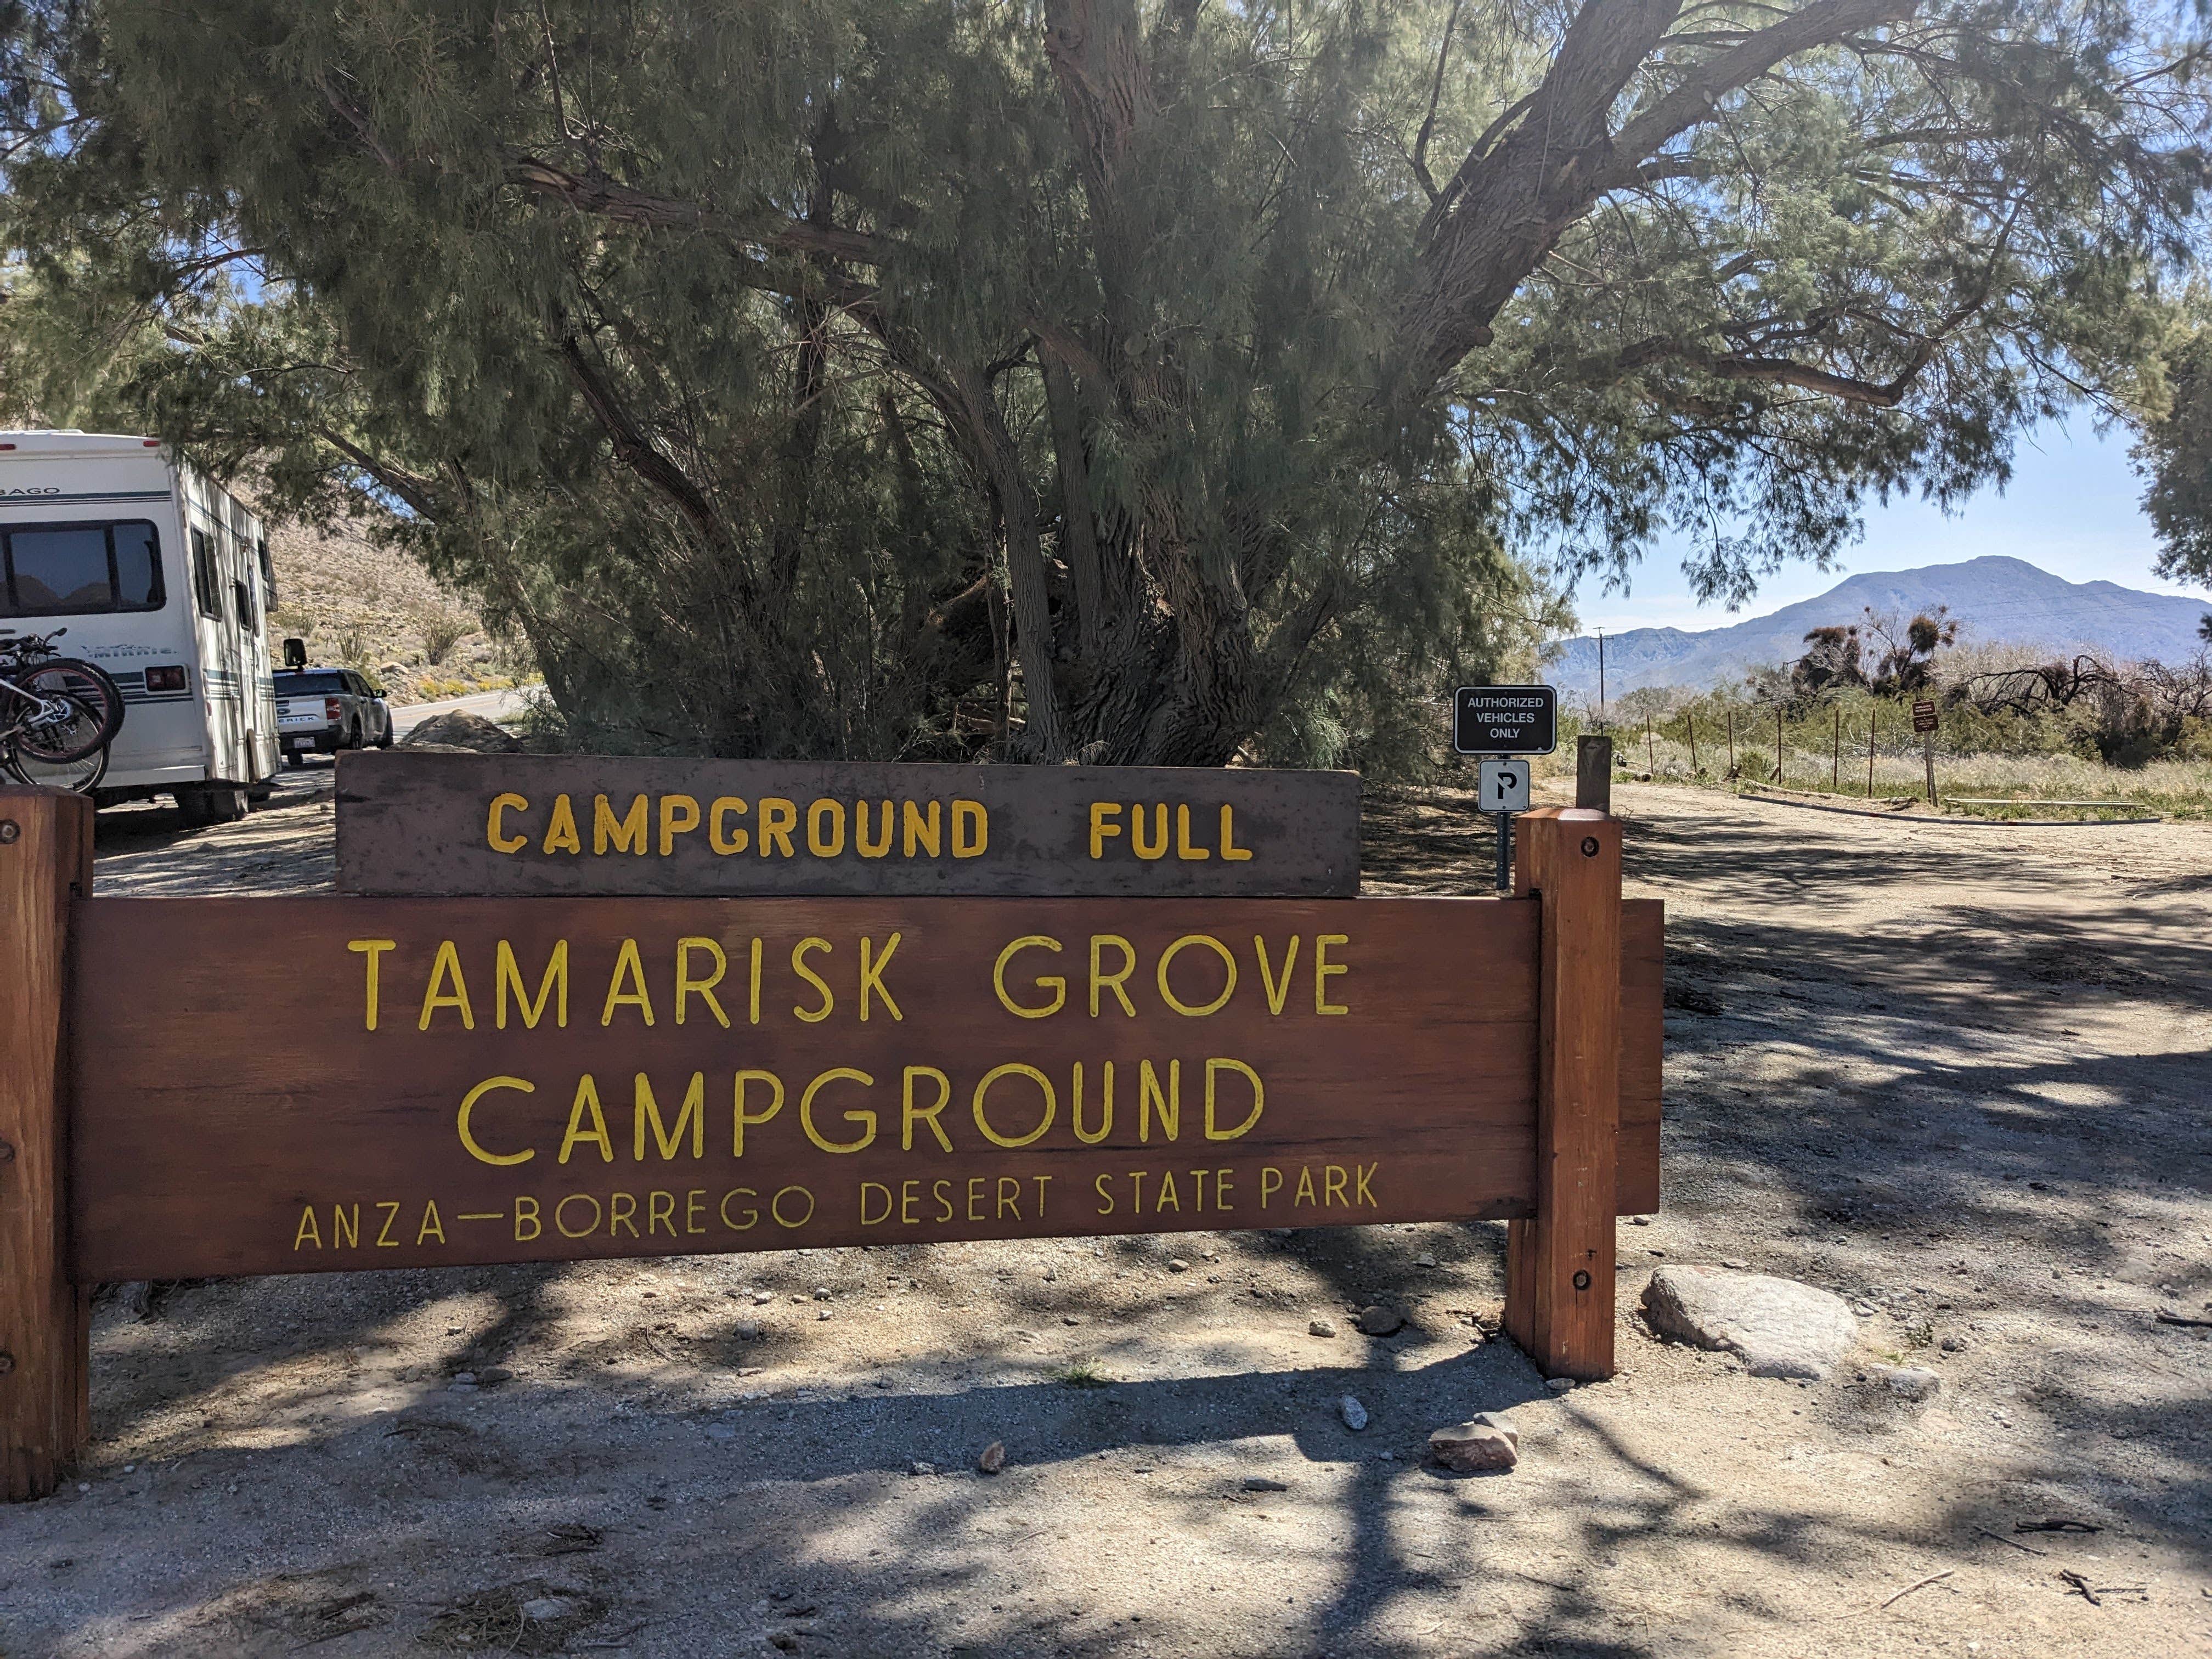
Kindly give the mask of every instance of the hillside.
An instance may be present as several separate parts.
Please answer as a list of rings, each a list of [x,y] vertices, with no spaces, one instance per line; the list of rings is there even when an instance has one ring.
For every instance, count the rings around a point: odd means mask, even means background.
[[[395,703],[423,701],[512,684],[518,670],[485,632],[469,604],[440,586],[422,568],[400,550],[376,547],[358,526],[343,525],[328,533],[290,525],[270,532],[270,541],[280,599],[269,618],[273,652],[284,635],[304,637],[312,662],[361,667],[382,682]]]
[[[1963,623],[1961,639],[1976,643],[2032,645],[2057,650],[2087,649],[2125,659],[2183,660],[2200,648],[2199,620],[2212,611],[2212,600],[2146,593],[2106,581],[2074,584],[2020,559],[1991,555],[1959,563],[1850,576],[1825,593],[1732,626],[1695,633],[1662,627],[1607,634],[1605,644],[1606,689],[1610,696],[1644,686],[1705,687],[1802,654],[1805,632],[1817,627],[1856,622],[1866,608],[1910,614],[1945,604]],[[1598,689],[1598,650],[1594,637],[1570,639],[1547,677],[1565,694],[1594,699]]]

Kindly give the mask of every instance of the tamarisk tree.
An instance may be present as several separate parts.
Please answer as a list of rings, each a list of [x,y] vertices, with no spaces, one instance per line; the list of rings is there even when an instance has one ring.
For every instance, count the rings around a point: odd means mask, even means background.
[[[0,237],[12,251],[0,316],[0,398],[17,417],[149,425],[297,514],[372,510],[533,648],[563,709],[606,742],[713,751],[1220,764],[1238,754],[1381,764],[1419,748],[1438,686],[1504,665],[1565,620],[1558,593],[1580,573],[1621,574],[1662,529],[1691,531],[1699,589],[1737,600],[1784,558],[1831,555],[1869,496],[1917,489],[1946,501],[2003,471],[2021,428],[2081,398],[2129,396],[2156,357],[2159,275],[2185,254],[2202,164],[2201,42],[2165,9],[2085,0],[1328,0],[1223,6],[1191,0],[0,0]]]

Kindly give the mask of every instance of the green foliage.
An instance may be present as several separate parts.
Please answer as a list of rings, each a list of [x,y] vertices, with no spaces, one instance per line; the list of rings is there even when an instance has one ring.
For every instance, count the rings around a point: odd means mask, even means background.
[[[1210,9],[1170,0],[948,7],[933,0],[556,0],[520,9],[471,0],[240,0],[211,10],[133,0],[0,1],[0,416],[159,431],[282,513],[369,515],[533,654],[575,742],[677,752],[1218,763],[1235,757],[1419,773],[1431,762],[1455,680],[1522,673],[1567,617],[1556,584],[1581,570],[1622,570],[1662,528],[1696,530],[1699,586],[1734,599],[1785,558],[1830,556],[1869,498],[1916,489],[1948,501],[2004,470],[2021,428],[2083,395],[2148,405],[2162,393],[2158,274],[2179,254],[2203,168],[2193,34],[2113,0],[1853,0],[1669,9],[1340,0]]]

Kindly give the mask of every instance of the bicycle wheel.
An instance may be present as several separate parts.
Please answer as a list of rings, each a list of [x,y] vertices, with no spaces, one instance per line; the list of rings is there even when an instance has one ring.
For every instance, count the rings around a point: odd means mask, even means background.
[[[104,744],[74,762],[58,763],[35,760],[10,746],[0,752],[0,768],[26,785],[60,789],[91,796],[103,781],[110,762],[111,750]]]
[[[24,723],[14,734],[14,748],[18,759],[48,765],[62,765],[79,761],[105,746],[100,720],[82,700],[70,694],[46,696],[46,709]]]
[[[100,744],[111,744],[124,722],[125,706],[121,690],[114,680],[95,664],[79,659],[45,659],[12,676],[15,684],[35,695],[48,696],[68,694],[83,702],[101,724]]]

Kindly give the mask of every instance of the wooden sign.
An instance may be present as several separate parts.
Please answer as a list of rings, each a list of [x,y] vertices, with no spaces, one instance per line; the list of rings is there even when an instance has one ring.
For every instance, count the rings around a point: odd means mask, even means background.
[[[1526,902],[1401,898],[1357,902],[94,899],[76,908],[73,1272],[81,1282],[932,1241],[1526,1216],[1536,1192],[1538,906]],[[1656,1206],[1660,988],[1658,905],[1627,908],[1630,947],[1622,994],[1620,1210]]]
[[[337,882],[344,892],[384,895],[725,895],[1352,896],[1358,888],[1359,783],[1354,773],[1250,769],[922,765],[361,751],[340,756],[337,779]]]
[[[1931,733],[1938,731],[1938,710],[1935,701],[1923,699],[1915,701],[1911,708],[1912,729],[1917,733]]]

